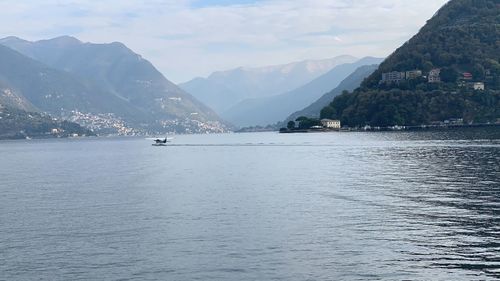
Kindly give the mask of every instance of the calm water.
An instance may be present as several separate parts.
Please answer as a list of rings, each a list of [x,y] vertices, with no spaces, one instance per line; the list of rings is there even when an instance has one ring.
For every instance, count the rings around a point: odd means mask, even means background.
[[[148,139],[127,139],[47,140],[0,142],[0,280],[406,280],[491,280],[500,278],[500,130],[436,133],[342,133],[281,135],[273,133],[185,136],[177,136],[170,147],[152,147]]]

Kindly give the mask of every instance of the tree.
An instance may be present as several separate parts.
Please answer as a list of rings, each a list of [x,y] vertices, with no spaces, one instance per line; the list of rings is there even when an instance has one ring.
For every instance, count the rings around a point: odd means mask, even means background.
[[[480,64],[476,63],[473,67],[471,72],[472,72],[473,77],[478,80],[484,80],[484,75],[485,71],[484,67]]]
[[[306,116],[301,116],[297,118],[296,121],[299,122],[299,129],[309,129],[314,126],[321,126],[321,121],[317,119],[305,117]]]
[[[445,67],[441,69],[440,76],[442,81],[448,83],[455,83],[458,77],[458,72],[453,69],[454,68],[449,67]]]
[[[336,118],[336,112],[335,108],[334,108],[330,106],[326,106],[321,110],[320,115],[321,118],[327,118],[331,119]]]
[[[290,121],[287,123],[287,127],[290,131],[291,130],[295,129],[295,123],[294,121]]]

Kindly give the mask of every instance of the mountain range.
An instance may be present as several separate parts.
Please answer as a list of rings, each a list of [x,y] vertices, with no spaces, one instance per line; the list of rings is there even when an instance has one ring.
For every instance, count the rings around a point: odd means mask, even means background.
[[[309,105],[326,93],[337,87],[339,83],[356,70],[360,66],[376,64],[380,63],[384,59],[370,57],[366,57],[351,63],[346,63],[338,65],[318,77],[299,87],[290,91],[272,96],[243,100],[228,110],[220,114],[224,119],[238,126],[244,126],[265,125],[275,123],[281,121],[292,113]]]
[[[223,131],[228,128],[215,112],[165,78],[151,63],[129,49],[121,43],[100,44],[84,43],[73,37],[64,36],[52,39],[33,42],[14,37],[0,38],[0,86],[2,91],[10,93],[13,98],[9,103],[16,104],[19,108],[27,107],[74,120],[80,123],[86,123],[94,119],[102,123],[103,119],[111,116],[113,120],[120,120],[120,124],[145,132],[174,131],[178,132]],[[112,127],[118,125],[108,120]],[[4,102],[8,102],[4,93]]]
[[[229,110],[233,106],[246,99],[269,97],[293,90],[305,84],[329,71],[336,66],[341,64],[355,62],[357,58],[350,56],[344,55],[333,58],[321,60],[308,60],[280,65],[276,65],[252,68],[242,67],[226,71],[221,71],[215,72],[206,78],[197,78],[181,84],[179,86],[213,109],[220,115]]]

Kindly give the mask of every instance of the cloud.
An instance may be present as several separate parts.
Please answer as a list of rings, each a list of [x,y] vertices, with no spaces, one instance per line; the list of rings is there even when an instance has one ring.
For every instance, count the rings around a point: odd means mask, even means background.
[[[0,34],[17,36],[32,40],[44,39],[61,35],[73,35],[84,41],[97,42],[121,41],[151,61],[170,79],[179,82],[198,76],[206,76],[212,71],[240,66],[255,66],[281,63],[310,58],[325,58],[343,54],[359,56],[386,56],[413,35],[447,0],[424,0],[418,1],[384,0],[375,1],[367,0],[295,0],[196,0],[192,1],[186,0],[105,0],[101,1],[83,0],[48,0],[44,1],[26,0],[0,0]]]

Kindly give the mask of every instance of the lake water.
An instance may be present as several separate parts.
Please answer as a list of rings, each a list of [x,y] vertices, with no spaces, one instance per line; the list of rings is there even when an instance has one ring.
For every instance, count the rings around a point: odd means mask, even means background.
[[[149,140],[133,138],[42,140],[0,142],[0,280],[491,280],[500,278],[500,129],[439,132],[286,134],[270,133],[176,136],[170,147],[152,147]]]

